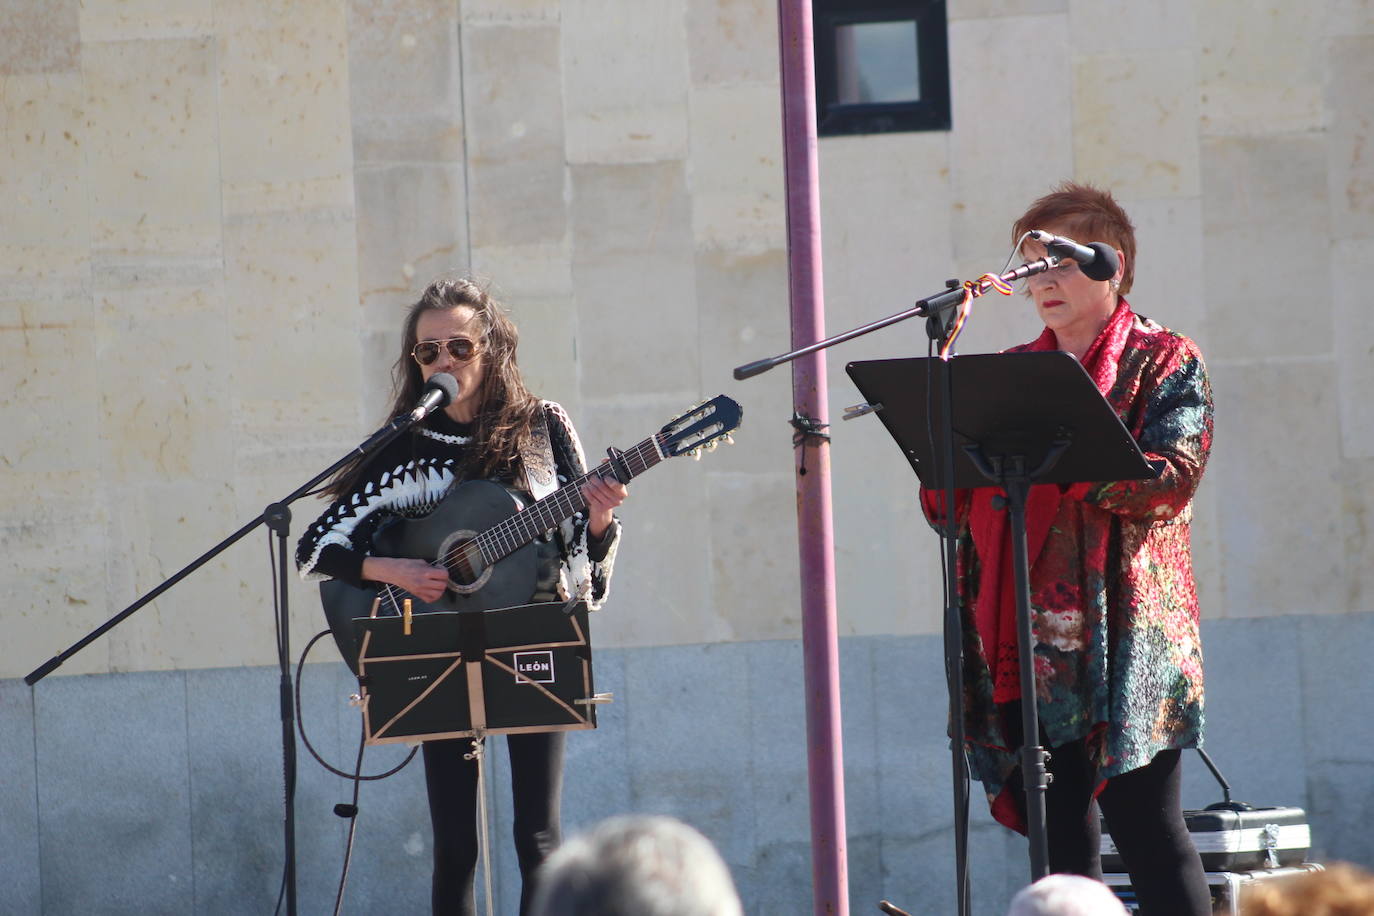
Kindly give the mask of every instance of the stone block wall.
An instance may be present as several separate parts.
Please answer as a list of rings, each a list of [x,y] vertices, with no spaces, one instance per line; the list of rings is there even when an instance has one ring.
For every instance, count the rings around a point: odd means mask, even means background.
[[[381,421],[400,314],[430,278],[468,269],[495,281],[522,331],[521,362],[533,388],[570,408],[591,454],[636,441],[693,402],[725,391],[746,410],[737,445],[696,463],[672,462],[635,485],[611,603],[597,621],[597,645],[638,699],[621,724],[579,742],[573,772],[597,789],[569,800],[573,823],[613,810],[669,810],[689,817],[722,846],[759,912],[793,911],[808,868],[800,729],[799,617],[788,373],[734,383],[731,367],[789,348],[775,3],[764,0],[172,0],[0,0],[0,585],[0,678],[16,679],[79,638],[361,441]],[[1374,607],[1374,406],[1374,325],[1359,280],[1374,256],[1374,9],[1368,1],[1097,4],[1091,0],[949,0],[953,130],[820,141],[827,322],[832,333],[900,310],[944,283],[1002,266],[1010,222],[1031,199],[1065,177],[1111,185],[1137,223],[1141,256],[1133,305],[1202,344],[1217,398],[1216,451],[1198,497],[1195,557],[1207,629],[1212,740],[1241,763],[1256,802],[1308,805],[1325,854],[1374,863],[1358,831],[1374,740],[1346,715],[1366,683],[1356,654]],[[71,849],[131,849],[145,873],[93,870],[112,901],[142,898],[163,911],[231,912],[235,893],[272,897],[277,863],[271,743],[233,739],[273,719],[270,572],[260,530],[75,657],[32,692],[5,679],[4,812],[0,859],[19,864],[14,911],[68,912],[83,886]],[[947,841],[934,664],[927,656],[941,619],[935,543],[914,509],[911,474],[876,420],[838,421],[856,395],[842,372],[846,361],[924,352],[923,329],[911,323],[830,351],[832,455],[855,907],[877,888],[898,901],[947,892],[938,859]],[[355,884],[360,900],[412,892],[428,840],[414,788],[382,790],[401,813],[375,858],[405,864],[404,892],[381,871]],[[654,725],[711,667],[736,701],[712,731],[665,736]],[[1034,315],[1021,299],[981,300],[962,350],[995,350],[1035,335]],[[330,815],[310,827],[303,879],[322,900],[342,830]],[[313,588],[292,584],[292,628],[298,639],[321,625]],[[1014,841],[983,822],[974,833],[985,862],[1010,860]],[[929,711],[881,700],[894,667],[917,679],[894,694],[930,697]],[[675,672],[675,694],[646,705],[657,665]],[[215,727],[233,695],[244,723]],[[730,674],[746,660],[781,677]],[[114,777],[105,762],[124,758],[139,772]],[[320,506],[296,504],[296,533]],[[138,741],[113,724],[122,716],[138,723]]]

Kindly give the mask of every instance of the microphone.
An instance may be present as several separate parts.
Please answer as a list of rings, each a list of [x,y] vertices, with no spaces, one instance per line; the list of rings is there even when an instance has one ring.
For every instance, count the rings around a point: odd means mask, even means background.
[[[450,373],[435,373],[427,382],[421,398],[409,415],[410,422],[417,422],[435,410],[444,408],[459,396],[459,383]]]
[[[1114,248],[1104,242],[1095,242],[1086,246],[1066,237],[1056,236],[1042,230],[1031,230],[1028,234],[1030,238],[1045,245],[1050,253],[1076,261],[1085,275],[1094,281],[1110,280],[1120,267],[1120,261]]]

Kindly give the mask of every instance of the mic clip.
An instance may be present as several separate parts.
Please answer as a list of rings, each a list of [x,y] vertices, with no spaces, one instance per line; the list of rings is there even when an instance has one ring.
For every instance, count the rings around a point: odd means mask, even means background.
[[[842,419],[846,421],[858,418],[873,412],[883,410],[885,406],[881,403],[866,403],[845,407]]]

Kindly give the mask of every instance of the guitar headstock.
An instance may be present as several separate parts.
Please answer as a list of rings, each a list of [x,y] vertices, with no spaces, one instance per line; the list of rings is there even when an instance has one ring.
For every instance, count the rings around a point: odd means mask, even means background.
[[[664,425],[659,432],[659,444],[665,455],[671,457],[689,454],[699,458],[701,449],[714,449],[721,440],[730,441],[730,433],[740,425],[743,410],[736,401],[724,395],[720,395],[699,405]]]

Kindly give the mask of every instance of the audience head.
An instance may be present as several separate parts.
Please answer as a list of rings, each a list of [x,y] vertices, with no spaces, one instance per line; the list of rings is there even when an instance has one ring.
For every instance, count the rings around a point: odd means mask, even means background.
[[[1126,916],[1125,907],[1105,884],[1082,876],[1066,874],[1051,874],[1024,888],[1013,898],[1006,916]]]
[[[1241,896],[1241,913],[1245,916],[1371,916],[1374,912],[1374,875],[1352,865],[1337,862],[1323,870],[1273,879],[1253,884],[1243,890]]]
[[[695,829],[669,816],[622,816],[606,820],[588,832],[576,836],[554,852],[541,868],[532,913],[538,916],[742,916],[742,906],[727,867],[709,840]]]

